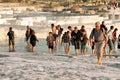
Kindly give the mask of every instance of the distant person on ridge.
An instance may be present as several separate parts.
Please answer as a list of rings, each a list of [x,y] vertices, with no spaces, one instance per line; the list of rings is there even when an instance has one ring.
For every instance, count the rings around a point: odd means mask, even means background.
[[[10,26],[9,31],[7,34],[9,38],[9,52],[11,52],[15,51],[14,46],[14,31],[12,31],[12,26],[11,28]]]

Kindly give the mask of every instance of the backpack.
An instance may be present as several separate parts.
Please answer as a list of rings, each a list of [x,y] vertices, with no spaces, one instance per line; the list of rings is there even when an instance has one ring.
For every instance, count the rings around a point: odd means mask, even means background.
[[[95,28],[93,28],[93,34],[95,34]],[[103,29],[101,27],[100,30],[104,33]]]
[[[69,40],[66,32],[65,32],[62,37],[62,42],[66,42],[64,43],[69,42]]]

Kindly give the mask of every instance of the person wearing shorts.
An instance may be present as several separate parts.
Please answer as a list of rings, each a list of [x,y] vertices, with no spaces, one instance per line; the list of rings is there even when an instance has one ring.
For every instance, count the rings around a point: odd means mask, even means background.
[[[77,27],[75,27],[74,30],[71,35],[73,39],[74,43],[75,50],[76,56],[78,56],[80,51],[79,52],[80,48],[80,40],[81,34],[80,29],[79,31]]]
[[[108,36],[108,41],[109,51],[109,55],[111,56],[109,56],[111,59],[112,52],[114,48],[113,41],[112,42],[113,38],[113,35],[112,34],[114,27],[115,26],[110,26],[110,29],[107,34]]]
[[[49,53],[53,53],[54,51],[54,38],[52,32],[49,32],[49,34],[46,39],[48,47],[48,51]]]
[[[95,49],[97,57],[97,64],[101,65],[102,64],[103,50],[105,43],[105,38],[106,34],[105,36],[105,31],[100,28],[100,22],[96,22],[95,24],[95,28],[91,31],[90,38],[90,44],[92,44],[93,39],[95,42]]]
[[[62,43],[64,43],[64,48],[65,54],[68,54],[69,56],[70,52],[70,34],[72,34],[68,31],[64,33],[62,37]]]
[[[10,26],[9,31],[7,34],[9,38],[9,52],[15,51],[14,46],[14,31],[12,31],[12,26],[11,28]]]

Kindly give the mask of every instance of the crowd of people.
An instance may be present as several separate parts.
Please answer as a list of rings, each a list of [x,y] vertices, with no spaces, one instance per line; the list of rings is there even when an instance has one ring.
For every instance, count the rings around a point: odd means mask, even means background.
[[[61,35],[63,30],[60,25],[57,26],[56,26],[53,24],[51,24],[51,28],[52,30],[49,34],[46,40],[47,42],[48,47],[49,51],[49,53],[53,53],[58,49],[59,45],[59,44],[63,44],[64,46],[64,50],[65,54],[70,54],[70,49],[71,47],[69,46],[74,46],[75,48],[75,54],[77,57],[80,53],[81,54],[85,55],[87,52],[86,48],[87,44],[90,44],[92,51],[92,55],[97,55],[98,62],[96,63],[101,64],[102,64],[102,59],[103,55],[109,55],[110,59],[111,58],[113,50],[115,50],[116,43],[118,39],[117,38],[117,33],[118,29],[116,28],[113,27],[115,26],[110,26],[110,29],[107,28],[104,20],[101,25],[100,22],[96,22],[95,24],[95,28],[93,28],[89,37],[87,35],[87,30],[86,30],[84,25],[81,26],[81,29],[78,29],[78,27],[74,27],[74,29],[70,26],[68,26],[68,30],[66,32],[65,31],[61,37]],[[109,51],[108,54],[107,53],[107,47],[109,47]],[[119,44],[118,47],[119,49]],[[57,27],[59,26],[59,28]],[[60,31],[60,35],[59,33]],[[120,38],[120,35],[119,36]]]
[[[53,24],[51,24],[51,32],[49,32],[47,37],[46,40],[48,48],[48,53],[56,53],[54,52],[59,51],[60,45],[64,45],[64,50],[65,54],[70,54],[70,51],[71,47],[69,46],[74,46],[75,50],[75,55],[78,56],[79,54],[83,54],[83,55],[87,54],[87,45],[88,43],[91,47],[92,51],[92,55],[96,55],[98,60],[97,62],[98,64],[102,64],[102,59],[103,55],[107,55],[107,51],[106,50],[108,45],[109,47],[109,53],[111,59],[112,52],[116,49],[115,48],[117,40],[120,42],[120,34],[118,38],[117,37],[117,33],[118,29],[111,25],[109,31],[104,21],[103,21],[101,25],[100,22],[96,22],[95,24],[95,28],[93,28],[91,32],[89,38],[87,35],[87,30],[86,30],[84,25],[81,26],[81,30],[80,28],[79,30],[77,26],[74,27],[74,29],[70,26],[68,26],[68,30],[63,33],[63,29],[60,24],[56,26]],[[33,53],[34,51],[34,49],[38,40],[35,34],[35,31],[28,26],[27,27],[26,33],[25,35],[27,44],[30,48]],[[10,52],[15,51],[14,44],[14,31],[12,30],[12,26],[11,28],[10,26],[9,31],[7,34],[9,38],[9,50]],[[120,48],[120,44],[119,42],[118,44],[118,48]]]

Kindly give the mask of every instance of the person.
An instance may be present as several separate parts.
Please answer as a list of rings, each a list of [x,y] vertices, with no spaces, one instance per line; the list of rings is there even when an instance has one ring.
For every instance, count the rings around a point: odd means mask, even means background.
[[[103,28],[106,32],[107,27],[106,26],[105,21],[102,21],[102,24],[100,26],[102,30]]]
[[[26,38],[26,40],[27,42],[30,37],[32,33],[32,30],[28,24],[27,29],[25,34]]]
[[[77,27],[74,27],[74,30],[71,35],[73,39],[75,50],[76,56],[80,55],[79,54],[80,44],[81,33],[80,30],[79,31]]]
[[[30,41],[31,47],[31,51],[34,52],[34,49],[36,45],[36,41],[38,41],[37,36],[36,38],[35,32],[36,31],[32,30],[32,33],[30,37]]]
[[[115,50],[117,39],[117,33],[118,29],[116,27],[112,33],[113,37],[113,41],[112,39],[113,43],[113,44],[114,48],[113,46],[114,50]]]
[[[59,32],[60,26],[57,25],[56,28],[56,33],[52,35],[56,36],[54,37],[55,39],[55,50],[58,51],[60,46],[60,36]]]
[[[105,21],[102,21],[102,24],[100,25],[101,29],[104,29],[106,36],[106,42],[103,49],[103,54],[106,55],[107,53],[106,49],[107,47],[107,40],[108,42],[107,32],[108,30],[106,26]],[[105,57],[106,57],[106,56],[105,55]]]
[[[58,25],[57,29],[58,27],[58,37],[60,38],[62,34],[63,30],[63,28],[61,28],[61,25]]]
[[[29,45],[27,46],[30,46],[30,42],[29,41],[30,37],[32,34],[32,30],[28,24],[27,29],[25,35],[27,44]]]
[[[54,51],[57,51],[58,47],[59,40],[58,36],[58,33],[57,26],[56,26],[53,24],[51,24],[52,33],[54,38],[54,43],[53,41],[54,45]]]
[[[110,56],[109,57],[111,58],[112,53],[114,46],[113,47],[113,43],[112,39],[113,41],[113,36],[112,31],[113,33],[114,26],[110,26],[110,30],[107,32],[108,38],[108,42],[109,50],[109,54]]]
[[[118,49],[120,49],[120,35],[119,33],[118,40]]]
[[[70,41],[70,45],[74,45],[73,39],[71,35],[72,35],[73,30],[71,26],[68,26],[69,35]]]
[[[85,30],[82,30],[81,43],[81,54],[84,54],[85,56],[86,52],[86,45],[88,41],[87,34]]]
[[[54,38],[52,32],[49,32],[49,34],[46,39],[48,48],[48,52],[51,53],[55,52],[54,51]]]
[[[9,31],[7,34],[9,38],[9,52],[11,52],[15,51],[14,46],[14,31],[12,30],[12,26],[11,28],[10,26]]]
[[[95,42],[95,49],[97,57],[97,64],[101,65],[102,63],[103,52],[103,48],[105,44],[105,38],[106,40],[105,36],[105,32],[103,28],[102,30],[100,27],[100,22],[96,22],[95,24],[95,28],[91,31],[90,38],[90,44],[92,44],[92,40],[96,41]]]
[[[80,44],[81,50],[81,54],[84,54],[85,56],[86,52],[86,46],[88,38],[87,37],[87,33],[84,25],[82,25],[80,30],[81,34]]]
[[[69,31],[68,31],[64,33],[62,37],[62,43],[64,43],[64,49],[65,53],[69,55],[70,53],[70,35],[69,37],[70,33]]]

